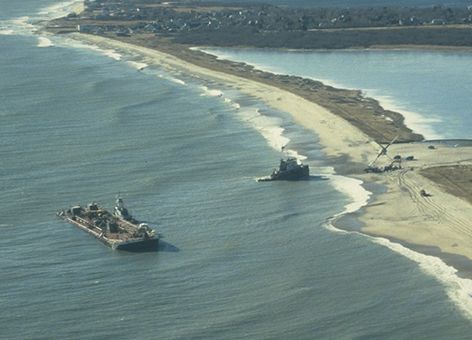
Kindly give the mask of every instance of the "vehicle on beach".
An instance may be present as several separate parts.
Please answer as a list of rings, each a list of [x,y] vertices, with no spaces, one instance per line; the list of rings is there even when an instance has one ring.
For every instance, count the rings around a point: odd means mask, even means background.
[[[375,158],[364,170],[364,172],[369,173],[379,173],[398,170],[402,169],[401,163],[402,159],[401,155],[395,155],[392,159],[388,154],[388,148],[397,140],[399,136],[398,135],[392,139],[393,140],[386,145],[383,145],[375,140],[374,142],[379,145],[381,149],[379,151]],[[391,163],[383,167],[376,166],[375,164],[378,159],[383,156],[384,156],[390,159]],[[413,156],[408,156],[411,157],[411,161],[413,158]]]
[[[265,181],[284,180],[300,180],[309,178],[309,166],[303,164],[296,159],[297,158],[290,157],[280,160],[279,169],[274,169],[270,176],[264,177],[258,179],[259,182]]]
[[[78,205],[65,210],[58,211],[57,215],[64,220],[89,233],[100,241],[113,249],[131,251],[142,251],[157,250],[159,242],[159,235],[145,223],[141,223],[130,215],[121,198],[117,198],[115,207],[112,214],[108,211],[94,202],[89,204],[85,207]]]

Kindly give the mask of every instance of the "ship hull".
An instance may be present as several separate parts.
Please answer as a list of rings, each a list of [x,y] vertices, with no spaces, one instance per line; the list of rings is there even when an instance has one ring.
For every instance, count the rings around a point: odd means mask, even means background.
[[[298,168],[286,171],[279,171],[275,172],[268,177],[262,178],[261,178],[257,181],[273,181],[280,180],[291,181],[304,180],[309,179],[309,166],[307,165],[303,165]]]
[[[300,166],[302,167],[292,170],[283,172],[279,172],[270,177],[273,180],[301,180],[309,178],[309,170],[308,166]]]
[[[127,242],[119,244],[116,245],[111,248],[122,251],[135,252],[140,252],[157,251],[158,249],[159,243],[159,239],[152,239],[150,240],[145,240],[133,242]]]
[[[86,232],[91,235],[99,241],[109,247],[115,250],[134,252],[139,252],[158,251],[159,239],[158,237],[145,239],[132,239],[124,241],[120,241],[109,239],[103,235],[103,231],[96,229],[92,229],[81,223],[71,218],[58,214],[59,217],[72,224],[78,228]]]

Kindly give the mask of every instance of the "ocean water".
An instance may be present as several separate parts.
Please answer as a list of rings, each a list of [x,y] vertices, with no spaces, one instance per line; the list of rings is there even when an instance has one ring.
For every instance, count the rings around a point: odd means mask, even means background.
[[[221,84],[205,82],[186,75],[170,73],[158,68],[145,66],[138,56],[86,46],[64,38],[33,34],[29,18],[58,13],[41,7],[50,4],[26,0],[2,13],[0,46],[0,227],[2,234],[0,241],[0,339],[269,339],[468,339],[472,330],[469,281],[456,278],[454,270],[435,259],[410,252],[387,241],[339,231],[330,226],[328,219],[344,211],[357,209],[367,198],[355,181],[332,174],[318,144],[317,136],[293,124],[287,114],[278,112]],[[55,218],[58,209],[95,200],[110,208],[119,192],[135,216],[153,224],[165,236],[158,252],[140,253],[114,252],[80,230]],[[254,180],[269,173],[281,157],[279,146],[284,145],[313,168],[310,181],[259,183]]]
[[[402,113],[408,126],[429,139],[446,138],[472,139],[472,111],[472,79],[469,71],[472,67],[472,53],[468,51],[396,50],[354,50],[332,51],[282,51],[247,49],[211,49],[207,51],[223,58],[241,61],[271,72],[296,75],[318,80],[336,87],[344,88],[361,89],[366,96],[376,98],[386,108]]]

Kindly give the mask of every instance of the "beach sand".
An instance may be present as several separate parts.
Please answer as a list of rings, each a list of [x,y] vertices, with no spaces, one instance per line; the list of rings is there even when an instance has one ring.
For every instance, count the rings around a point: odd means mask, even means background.
[[[457,147],[434,143],[417,143],[392,145],[389,149],[389,155],[415,156],[415,160],[402,162],[403,169],[396,171],[379,174],[366,174],[358,177],[367,182],[374,182],[383,185],[387,188],[386,192],[376,195],[368,205],[363,208],[359,218],[363,225],[361,231],[373,236],[381,236],[398,242],[428,255],[438,256],[468,277],[472,277],[472,225],[471,221],[472,213],[472,205],[464,195],[454,195],[448,192],[450,188],[442,188],[444,182],[431,180],[422,175],[423,170],[433,170],[437,167],[446,166],[452,166],[451,171],[460,164],[463,168],[472,169],[472,147],[468,146]],[[382,162],[391,162],[385,156]],[[429,145],[434,145],[435,149],[428,149]],[[466,257],[470,261],[463,261],[462,257]],[[423,189],[426,195],[421,194]]]
[[[142,55],[145,63],[188,74],[207,80],[219,82],[260,100],[274,108],[291,114],[295,122],[316,133],[326,155],[332,159],[337,172],[358,178],[366,182],[366,186],[373,183],[386,188],[383,192],[375,195],[369,204],[356,214],[362,223],[360,230],[368,235],[385,237],[418,251],[440,257],[445,262],[460,270],[464,276],[472,277],[472,231],[472,211],[470,201],[446,191],[438,182],[430,180],[421,174],[421,169],[430,168],[443,165],[455,165],[459,162],[465,166],[472,166],[472,146],[450,147],[441,144],[435,145],[435,149],[427,148],[429,144],[421,143],[397,144],[389,147],[389,155],[414,156],[416,160],[403,163],[403,169],[379,174],[364,174],[362,170],[377,154],[379,147],[371,138],[359,129],[325,108],[296,94],[296,89],[290,92],[268,84],[192,64],[160,51],[103,37],[73,33],[72,38],[108,49],[124,50]],[[335,225],[340,228],[352,229],[346,219],[341,219]],[[385,157],[381,157],[379,163],[391,162]],[[431,196],[421,196],[421,190],[425,190]]]

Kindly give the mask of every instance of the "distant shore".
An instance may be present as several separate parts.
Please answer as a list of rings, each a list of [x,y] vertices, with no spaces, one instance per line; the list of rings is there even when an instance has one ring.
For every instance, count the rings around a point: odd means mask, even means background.
[[[446,191],[440,177],[430,180],[421,173],[427,170],[434,173],[436,167],[448,165],[454,169],[459,165],[472,170],[472,146],[447,146],[440,143],[419,143],[423,138],[406,127],[400,114],[385,110],[375,100],[362,97],[359,91],[336,89],[315,81],[263,72],[244,64],[218,60],[214,57],[199,51],[192,51],[179,45],[164,42],[158,46],[140,46],[138,41],[125,38],[106,37],[73,33],[72,38],[102,47],[128,51],[142,55],[145,63],[158,65],[166,69],[183,72],[209,80],[220,82],[258,99],[272,107],[291,114],[295,122],[317,134],[324,152],[331,161],[338,173],[361,179],[367,186],[372,183],[386,188],[384,192],[376,193],[365,207],[352,215],[362,223],[358,231],[374,236],[385,237],[424,254],[440,257],[443,261],[459,270],[462,276],[472,278],[472,226],[469,222],[472,218],[472,191],[459,195],[453,191]],[[378,174],[364,174],[363,170],[380,148],[374,141],[385,142],[397,134],[405,142],[417,142],[396,144],[389,149],[392,155],[415,156],[415,161],[404,162],[402,170]],[[335,224],[338,228],[350,230],[355,229],[341,217]],[[366,107],[370,110],[367,117],[361,115]],[[427,191],[427,196],[422,196],[421,190]]]

